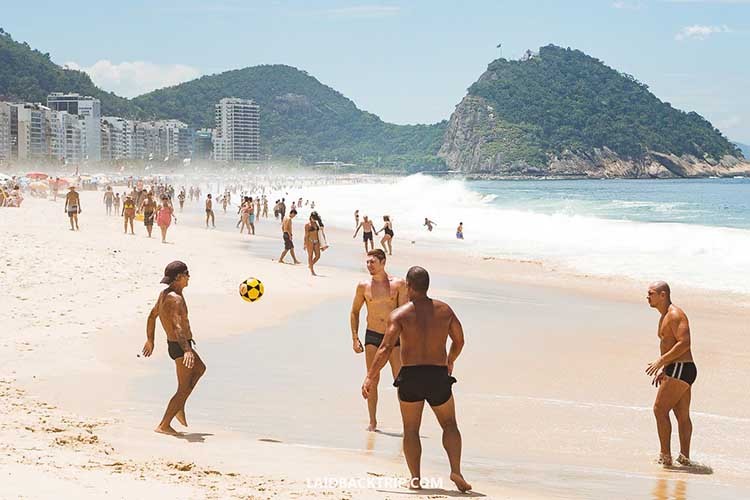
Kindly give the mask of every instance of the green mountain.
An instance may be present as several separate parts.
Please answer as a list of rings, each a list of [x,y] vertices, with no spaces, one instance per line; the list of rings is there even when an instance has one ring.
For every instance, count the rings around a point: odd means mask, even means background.
[[[223,97],[235,97],[251,99],[260,105],[261,121],[261,144],[264,154],[270,154],[275,158],[301,158],[305,161],[334,160],[353,162],[359,164],[380,164],[418,169],[443,166],[436,154],[441,144],[446,122],[430,125],[397,125],[386,123],[373,114],[358,109],[353,102],[335,90],[323,84],[305,72],[286,65],[262,65],[203,77],[173,87],[157,90],[136,98],[132,101],[149,115],[176,118],[197,127],[212,127],[214,123],[214,105]]]
[[[46,103],[47,95],[52,92],[74,92],[99,98],[104,112],[113,115],[133,117],[140,115],[140,110],[128,100],[102,90],[95,86],[86,73],[62,68],[50,60],[49,54],[34,50],[28,44],[14,41],[10,35],[0,28],[0,97],[11,100]]]
[[[469,171],[498,173],[596,175],[636,176],[663,175],[689,176],[702,174],[699,170],[709,170],[722,162],[738,163],[741,152],[706,120],[695,112],[683,112],[660,100],[632,76],[621,73],[580,51],[549,45],[540,49],[538,54],[528,53],[522,60],[498,59],[489,64],[487,71],[468,90],[467,95],[452,116],[440,154],[451,167]]]

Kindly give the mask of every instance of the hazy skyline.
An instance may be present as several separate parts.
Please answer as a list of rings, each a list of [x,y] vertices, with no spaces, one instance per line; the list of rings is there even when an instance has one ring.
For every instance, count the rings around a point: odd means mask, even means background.
[[[208,74],[260,64],[286,64],[300,68],[354,101],[359,107],[393,123],[433,123],[447,118],[490,61],[500,56],[497,44],[502,42],[502,57],[518,59],[524,51],[551,43],[578,49],[647,84],[656,96],[678,108],[702,114],[731,139],[750,144],[750,67],[746,53],[750,43],[750,0],[656,0],[555,2],[478,1],[463,5],[423,1],[363,2],[337,1],[243,2],[239,0],[164,0],[117,2],[70,0],[63,6],[47,1],[4,5],[0,26],[35,49],[50,53],[52,61],[87,71],[99,87],[129,97]]]

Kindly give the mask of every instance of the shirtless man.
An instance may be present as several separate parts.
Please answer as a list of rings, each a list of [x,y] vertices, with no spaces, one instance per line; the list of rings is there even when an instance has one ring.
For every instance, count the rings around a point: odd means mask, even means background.
[[[149,191],[139,207],[139,211],[143,212],[143,221],[149,238],[151,238],[156,212],[158,208],[157,204],[153,197],[153,193]]]
[[[419,433],[425,399],[429,403],[443,431],[442,442],[449,459],[451,470],[450,478],[462,493],[473,488],[463,477],[460,468],[462,440],[456,421],[454,400],[451,387],[456,381],[452,376],[454,364],[464,345],[464,336],[461,324],[452,309],[445,303],[428,297],[429,275],[425,269],[415,266],[406,273],[406,285],[409,302],[390,313],[384,337],[362,386],[362,396],[368,398],[375,384],[380,371],[392,355],[399,339],[401,343],[401,361],[403,365],[394,383],[397,388],[404,429],[403,445],[404,453],[411,476],[410,488],[420,489],[421,471],[421,446]],[[450,352],[446,353],[446,342],[449,336],[451,340]]]
[[[114,192],[112,190],[111,186],[107,186],[103,197],[103,201],[105,205],[107,215],[112,215],[113,211],[114,196]]]
[[[427,218],[425,218],[425,222],[424,222],[423,226],[426,226],[429,232],[430,230],[430,233],[433,229],[433,226],[437,224],[435,222],[430,220]]]
[[[353,238],[357,238],[356,237],[361,227],[363,230],[363,240],[366,254],[370,250],[374,250],[373,231],[374,230],[372,221],[369,220],[368,216],[365,215],[361,224],[358,225],[355,231]],[[368,250],[368,242],[369,241],[370,247]]]
[[[169,402],[162,420],[154,431],[172,435],[180,434],[170,426],[174,417],[184,426],[187,426],[185,411],[185,403],[198,381],[206,370],[206,366],[192,347],[193,337],[188,318],[188,310],[182,292],[188,285],[190,275],[186,264],[180,261],[174,261],[167,265],[162,282],[169,286],[160,293],[147,321],[147,340],[143,348],[143,357],[148,357],[153,353],[156,319],[159,318],[167,336],[169,356],[175,361],[179,388]]]
[[[65,207],[64,209],[68,216],[70,221],[71,231],[77,230],[79,229],[78,220],[78,216],[82,211],[80,205],[80,198],[79,193],[75,191],[75,186],[71,185],[65,199]]]
[[[215,228],[215,219],[213,210],[213,206],[212,195],[209,193],[205,202],[206,224],[206,228],[208,228],[209,219],[210,219],[213,227]]]
[[[658,388],[653,409],[657,424],[658,435],[660,442],[660,455],[658,463],[668,466],[672,466],[671,445],[671,423],[669,413],[673,411],[677,420],[680,445],[680,453],[676,461],[682,465],[691,465],[690,456],[690,446],[692,431],[692,424],[689,413],[691,400],[691,387],[697,376],[697,370],[691,352],[691,337],[688,319],[684,311],[672,303],[670,287],[666,282],[661,281],[649,285],[647,297],[649,305],[659,311],[661,315],[658,326],[658,336],[660,340],[660,357],[648,365],[646,373],[653,377],[652,384]]]
[[[366,369],[371,370],[376,353],[383,342],[388,316],[393,310],[402,305],[408,300],[405,282],[401,279],[389,276],[385,271],[386,259],[385,251],[379,249],[368,252],[366,264],[371,277],[367,280],[360,282],[357,286],[350,314],[350,322],[354,353],[365,353]],[[368,431],[374,431],[378,428],[376,416],[378,397],[378,388],[380,369],[372,380],[372,385],[367,398],[368,403],[369,419]],[[400,346],[396,337],[394,349],[384,362],[389,360],[394,380],[401,367]],[[364,348],[358,335],[360,310],[365,303],[367,307],[367,322]]]
[[[279,263],[283,263],[287,253],[290,252],[294,262],[294,264],[301,264],[296,258],[294,250],[292,228],[292,219],[296,216],[297,212],[294,208],[289,212],[289,216],[284,217],[282,223],[282,228],[284,245],[284,249],[279,258]]]

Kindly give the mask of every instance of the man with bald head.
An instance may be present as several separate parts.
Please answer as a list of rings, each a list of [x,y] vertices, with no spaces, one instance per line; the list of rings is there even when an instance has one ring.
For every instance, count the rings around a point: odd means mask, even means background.
[[[400,339],[402,367],[394,383],[397,388],[403,424],[403,450],[411,476],[410,487],[416,489],[421,487],[421,444],[419,434],[425,400],[430,405],[443,431],[442,442],[448,456],[451,470],[450,478],[463,493],[473,488],[462,476],[460,464],[462,440],[456,421],[455,406],[451,385],[457,381],[452,375],[454,364],[464,345],[464,336],[461,324],[451,307],[445,303],[428,297],[429,275],[425,269],[415,266],[408,270],[406,277],[407,292],[409,301],[392,312],[388,318],[385,334],[362,386],[362,394],[365,400],[376,385],[381,370],[390,358],[391,353]],[[451,341],[450,351],[445,350],[448,337]]]
[[[691,387],[697,376],[697,370],[691,352],[691,337],[688,319],[684,311],[672,303],[670,287],[666,282],[660,281],[649,285],[647,299],[650,306],[658,310],[661,316],[659,321],[657,334],[660,340],[660,357],[648,365],[646,373],[653,377],[652,384],[658,388],[654,408],[660,445],[660,456],[658,462],[666,466],[672,466],[671,443],[672,426],[669,413],[673,411],[677,420],[680,446],[680,453],[676,461],[682,465],[691,465],[690,456],[690,444],[692,432],[692,424],[689,413],[691,400]]]

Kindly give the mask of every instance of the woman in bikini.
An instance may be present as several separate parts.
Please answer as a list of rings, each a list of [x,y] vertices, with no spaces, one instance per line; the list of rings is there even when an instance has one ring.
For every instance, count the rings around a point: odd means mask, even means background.
[[[384,251],[387,251],[389,255],[392,255],[392,241],[394,234],[392,227],[392,223],[388,215],[383,215],[384,225],[381,229],[385,234],[381,241],[381,245]],[[376,235],[377,233],[380,231],[376,231]]]
[[[124,231],[127,235],[127,229],[128,223],[130,224],[131,234],[134,234],[133,227],[133,220],[134,222],[136,208],[135,207],[135,203],[131,195],[127,194],[123,203],[122,215],[124,218]]]
[[[304,246],[308,254],[308,265],[312,275],[316,276],[314,269],[314,264],[320,259],[321,251],[320,239],[319,235],[320,227],[318,223],[315,219],[311,213],[308,223],[305,225]]]

